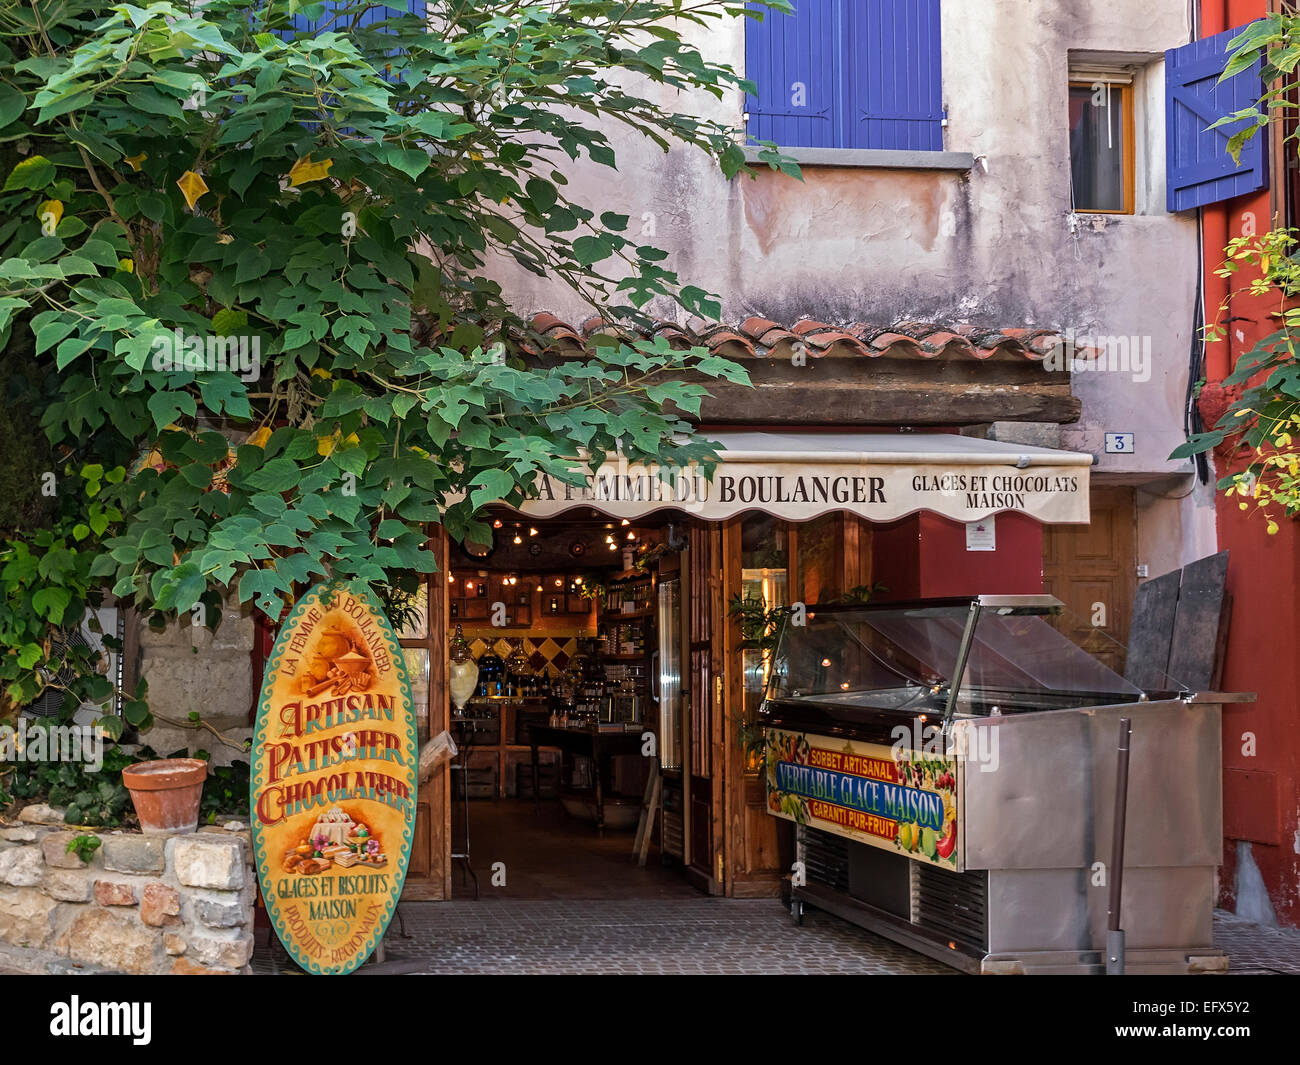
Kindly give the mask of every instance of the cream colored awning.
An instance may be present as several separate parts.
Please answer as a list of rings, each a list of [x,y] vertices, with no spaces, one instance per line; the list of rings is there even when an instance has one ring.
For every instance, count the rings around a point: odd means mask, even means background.
[[[972,522],[1003,511],[1023,513],[1047,524],[1087,524],[1091,455],[947,434],[831,434],[788,432],[713,432],[706,435],[721,444],[720,463],[708,479],[699,468],[670,469],[661,477],[659,469],[610,458],[578,487],[547,476],[538,481],[539,498],[526,502],[521,513],[542,518],[589,506],[615,518],[637,518],[659,509],[674,508],[708,521],[726,518],[756,509],[794,522],[842,510],[875,522],[889,522],[918,511],[930,511],[958,521]]]

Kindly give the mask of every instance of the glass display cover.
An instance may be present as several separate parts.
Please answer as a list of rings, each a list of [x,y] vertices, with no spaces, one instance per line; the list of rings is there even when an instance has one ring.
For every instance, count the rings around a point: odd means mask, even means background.
[[[768,699],[805,700],[842,706],[943,713],[962,654],[963,639],[973,614],[971,600],[924,604],[809,608],[804,625],[784,624],[767,693]],[[1138,689],[1071,642],[1043,618],[1052,608],[1037,605],[1008,607],[979,606],[958,692],[956,713],[977,715],[1133,701],[1142,694]]]

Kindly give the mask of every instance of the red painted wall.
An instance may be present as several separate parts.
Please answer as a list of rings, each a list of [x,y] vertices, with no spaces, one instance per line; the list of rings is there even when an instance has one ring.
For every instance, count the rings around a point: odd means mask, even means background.
[[[1221,874],[1221,902],[1230,909],[1237,909],[1237,841],[1246,838],[1280,924],[1300,927],[1300,726],[1300,657],[1295,646],[1300,624],[1300,524],[1285,520],[1278,534],[1269,538],[1259,517],[1241,513],[1236,502],[1220,495],[1215,504],[1219,547],[1230,550],[1228,588],[1233,604],[1223,683],[1225,690],[1258,692],[1256,704],[1227,708],[1224,717],[1224,864]],[[1212,386],[1229,372],[1239,356],[1276,328],[1268,315],[1276,311],[1276,300],[1261,301],[1234,294],[1226,312],[1219,309],[1229,287],[1212,273],[1222,263],[1224,246],[1252,220],[1257,231],[1267,231],[1273,208],[1268,191],[1204,208],[1206,299],[1207,321],[1225,315],[1233,317],[1227,341],[1208,346],[1206,379]],[[1267,13],[1265,0],[1202,0],[1202,36],[1207,36],[1242,24]],[[1227,472],[1223,456],[1217,456],[1215,477]],[[1237,286],[1247,281],[1238,274]]]
[[[995,517],[996,551],[967,551],[965,525],[927,512],[886,525],[873,527],[873,580],[888,586],[882,601],[982,594],[1037,594],[1042,592],[1042,525],[1028,516],[1006,512]]]

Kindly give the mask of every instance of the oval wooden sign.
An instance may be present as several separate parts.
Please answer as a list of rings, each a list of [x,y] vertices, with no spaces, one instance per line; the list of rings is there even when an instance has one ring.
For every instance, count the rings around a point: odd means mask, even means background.
[[[378,944],[394,912],[405,878],[415,825],[418,766],[417,724],[402,651],[385,615],[369,593],[339,583],[318,584],[296,604],[275,641],[260,696],[251,765],[251,826],[260,886],[273,927],[293,959],[313,974],[347,974],[366,960]]]

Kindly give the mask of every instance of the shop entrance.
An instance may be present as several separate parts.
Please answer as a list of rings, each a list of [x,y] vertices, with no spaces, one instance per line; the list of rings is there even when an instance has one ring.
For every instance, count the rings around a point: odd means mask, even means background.
[[[757,711],[768,667],[762,614],[782,606],[959,595],[1042,593],[1043,525],[1087,522],[1088,457],[946,434],[746,433],[721,433],[723,462],[716,472],[664,479],[611,456],[579,489],[543,478],[522,510],[493,509],[489,543],[449,545],[445,529],[432,531],[438,570],[424,585],[423,629],[400,632],[418,704],[427,708],[420,738],[452,730],[463,748],[454,769],[441,767],[421,786],[414,852],[403,897],[441,899],[493,892],[515,897],[631,897],[689,890],[738,897],[779,895],[794,858],[788,824],[766,812]],[[644,869],[631,856],[647,782],[656,812]],[[460,660],[470,688],[451,701],[452,663]],[[450,647],[459,624],[465,648]]]
[[[450,773],[452,855],[451,894],[522,898],[657,898],[694,895],[683,873],[693,865],[712,866],[710,815],[703,832],[689,838],[691,791],[709,796],[710,758],[692,757],[692,747],[710,734],[691,710],[690,633],[709,610],[710,583],[690,593],[692,545],[707,552],[683,514],[666,511],[632,523],[586,509],[552,520],[531,520],[506,510],[492,514],[490,540],[449,549],[444,591],[449,632],[449,670],[473,677],[473,683],[450,684],[449,724],[460,753]],[[632,858],[643,816],[647,824],[643,864]]]

